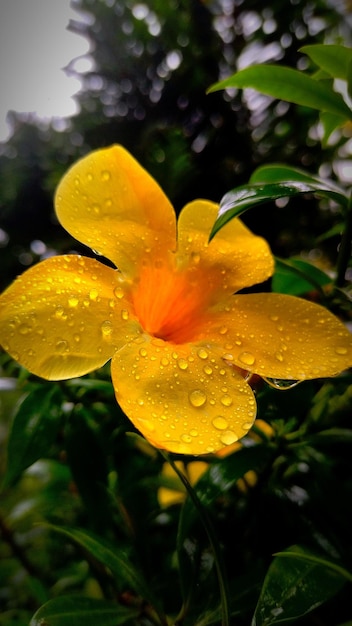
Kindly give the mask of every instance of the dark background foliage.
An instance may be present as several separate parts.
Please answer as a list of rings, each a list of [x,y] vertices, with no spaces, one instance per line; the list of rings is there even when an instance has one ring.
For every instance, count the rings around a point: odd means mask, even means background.
[[[340,159],[351,157],[346,150],[347,128],[322,149],[315,111],[277,101],[251,91],[205,93],[209,85],[251,63],[269,61],[304,70],[310,65],[299,47],[316,42],[351,43],[351,20],[349,3],[320,0],[273,0],[264,4],[258,0],[75,0],[81,17],[70,24],[70,29],[89,38],[91,69],[81,76],[83,88],[78,96],[79,113],[67,121],[50,125],[12,113],[13,135],[0,149],[0,287],[5,288],[18,273],[49,254],[75,251],[94,254],[70,238],[54,218],[53,197],[56,185],[71,163],[91,150],[115,143],[123,143],[159,182],[178,210],[188,201],[200,196],[218,201],[227,191],[247,181],[256,167],[269,162],[287,163],[338,180]],[[158,487],[170,483],[160,475],[165,460],[130,430],[131,426],[116,405],[107,367],[85,379],[59,384],[44,383],[20,370],[6,355],[2,355],[0,413],[1,474],[6,477],[0,505],[0,519],[3,541],[0,547],[0,626],[26,625],[35,611],[47,600],[73,594],[111,602],[122,611],[109,622],[89,604],[93,624],[167,624],[161,613],[176,614],[183,607],[178,623],[186,626],[220,624],[219,591],[212,553],[201,520],[188,503],[180,517],[180,505],[163,508],[158,500]],[[252,455],[251,444],[222,462],[209,459],[212,470],[196,490],[212,522],[228,574],[232,624],[249,625],[273,553],[298,544],[352,572],[352,554],[350,536],[352,491],[351,470],[351,377],[347,374],[337,380],[309,382],[282,393],[264,385],[258,387],[259,416],[271,425],[270,436],[258,433],[259,448]],[[244,218],[254,231],[268,239],[275,254],[286,258],[299,254],[330,270],[336,262],[339,236],[321,237],[342,219],[336,209],[314,198],[300,196],[289,203],[279,202],[251,210]],[[349,588],[323,568],[300,572],[299,589],[316,587],[316,595],[308,607],[317,609],[299,619],[302,626],[350,626]],[[158,614],[152,611],[153,599],[144,602],[140,587],[134,588],[121,565],[107,569],[101,544],[94,555],[85,542],[47,530],[44,521],[62,529],[81,528],[114,545],[114,553],[141,572],[162,607]],[[11,470],[6,465],[6,445],[10,426],[24,436],[13,443]],[[299,598],[292,621],[307,612]],[[253,486],[246,473],[249,468],[256,474]],[[275,621],[256,620],[258,624],[280,623]],[[249,482],[236,480],[244,474]],[[281,563],[278,578],[285,574]],[[76,73],[74,61],[68,71]]]

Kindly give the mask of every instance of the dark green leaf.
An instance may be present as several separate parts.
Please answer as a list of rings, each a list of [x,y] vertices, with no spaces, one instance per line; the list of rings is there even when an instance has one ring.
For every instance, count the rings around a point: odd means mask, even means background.
[[[269,96],[322,111],[326,111],[343,117],[347,119],[352,119],[352,113],[340,95],[332,90],[323,82],[318,81],[300,71],[288,67],[266,64],[249,66],[230,77],[211,86],[208,92],[212,92],[224,89],[235,88],[252,88]]]
[[[73,595],[54,598],[42,606],[35,614],[30,622],[30,626],[73,626],[113,626],[117,626],[130,623],[130,621],[139,615],[137,610],[124,607],[120,607],[112,603],[103,600]]]
[[[283,197],[290,197],[305,193],[315,193],[318,195],[335,199],[341,197],[336,192],[326,188],[326,186],[322,187],[315,183],[305,182],[297,180],[292,180],[285,182],[281,182],[271,183],[261,182],[244,185],[236,188],[225,194],[221,201],[218,216],[215,222],[209,238],[210,241],[215,235],[226,223],[240,215],[252,207]]]
[[[332,283],[332,279],[324,272],[304,260],[292,258],[284,261],[276,258],[275,271],[272,281],[272,290],[277,293],[284,293],[292,295],[302,295],[313,289],[321,291],[322,287]]]
[[[26,469],[36,461],[47,454],[55,440],[61,423],[61,407],[62,397],[59,388],[55,386],[42,385],[29,393],[20,404],[12,424],[7,449],[7,465],[3,485],[7,486],[17,480],[22,473]]]
[[[267,626],[295,621],[300,617],[313,610],[335,595],[343,586],[345,579],[341,572],[336,571],[328,561],[322,560],[300,547],[295,547],[275,557],[267,572],[251,626]]]
[[[314,44],[312,45],[303,46],[299,51],[310,57],[311,60],[318,66],[333,77],[345,80],[347,80],[348,70],[348,66],[352,59],[352,49],[339,45]]]
[[[101,538],[89,532],[77,529],[66,529],[50,525],[49,527],[57,532],[62,533],[72,541],[84,548],[92,557],[110,570],[117,580],[121,581],[124,585],[133,590],[143,598],[155,605],[155,599],[152,594],[141,573],[135,567],[131,561],[130,555],[123,549],[118,546],[112,545]]]

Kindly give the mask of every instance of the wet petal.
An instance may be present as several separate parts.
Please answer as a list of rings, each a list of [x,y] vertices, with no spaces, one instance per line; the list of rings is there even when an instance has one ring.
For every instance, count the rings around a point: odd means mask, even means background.
[[[141,339],[126,346],[114,355],[112,362],[112,377],[116,395],[119,404],[138,430],[154,445],[172,452],[197,455],[216,451],[244,436],[253,423],[256,411],[255,401],[252,390],[235,368],[227,364],[214,352],[188,344],[180,345],[170,345],[162,340],[145,336],[144,341]]]
[[[218,213],[218,205],[205,200],[197,200],[185,206],[179,217],[178,224],[178,254],[180,258],[190,257],[191,263],[209,276],[209,281],[222,286],[225,291],[232,293],[241,289],[264,281],[272,275],[274,268],[274,260],[268,245],[264,239],[255,235],[238,219],[234,219],[222,228],[208,245],[208,240],[210,232]]]
[[[122,146],[114,146],[91,153],[73,165],[63,178],[58,187],[55,200],[57,215],[64,228],[78,240],[108,258],[122,271],[131,277],[138,272],[137,263],[143,255],[152,254],[154,258],[165,255],[165,251],[175,249],[175,213],[169,201],[156,182]]]
[[[132,317],[128,301],[124,295],[126,288],[118,272],[92,259],[72,255],[51,258],[38,264],[27,271],[14,282],[2,295],[0,301],[0,342],[6,351],[16,360],[33,373],[44,378],[55,380],[65,379],[85,374],[101,366],[111,358],[115,350],[131,339],[139,330],[139,325]]]
[[[334,376],[352,365],[352,336],[343,324],[331,313],[319,305],[291,296],[279,294],[243,294],[230,298],[212,327],[208,326],[208,332],[204,330],[209,341],[222,345],[226,359],[243,368],[265,377],[277,379],[300,380]]]

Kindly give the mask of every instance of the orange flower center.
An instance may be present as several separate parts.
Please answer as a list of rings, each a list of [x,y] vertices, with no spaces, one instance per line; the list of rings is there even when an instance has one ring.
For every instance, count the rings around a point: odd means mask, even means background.
[[[194,338],[207,317],[206,311],[210,296],[207,292],[205,277],[200,279],[199,272],[185,271],[180,271],[161,262],[154,265],[145,265],[140,274],[138,283],[133,290],[132,297],[135,313],[145,331],[154,336],[175,344],[186,343]]]

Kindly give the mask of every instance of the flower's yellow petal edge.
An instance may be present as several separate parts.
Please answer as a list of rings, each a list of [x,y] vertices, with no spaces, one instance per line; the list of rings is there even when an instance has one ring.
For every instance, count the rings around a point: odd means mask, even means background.
[[[145,340],[140,339],[140,343],[131,343],[115,354],[112,360],[112,377],[117,399],[121,407],[138,430],[155,446],[177,453],[197,455],[215,452],[236,441],[245,435],[252,425],[256,412],[256,405],[252,390],[235,368],[225,363],[216,352],[188,345],[171,345],[159,339],[155,339],[145,336]]]
[[[226,224],[208,244],[208,238],[217,216],[219,207],[215,203],[204,200],[195,200],[184,207],[180,214],[178,221],[178,255],[185,258],[185,263],[191,265],[198,265],[201,270],[209,274],[209,280],[216,280],[222,290],[229,294],[264,281],[272,275],[274,270],[274,259],[267,242],[262,238],[253,234],[239,219],[235,219]]]
[[[122,299],[124,285],[118,272],[92,259],[72,255],[50,258],[24,272],[2,295],[0,301],[0,343],[9,354],[22,365],[33,373],[44,378],[53,380],[66,379],[82,375],[100,367],[109,360],[114,352],[139,331],[139,325],[133,318],[126,299]]]
[[[55,200],[55,206],[58,218],[63,227],[78,240],[111,260],[122,272],[131,277],[137,274],[141,257],[150,254],[155,258],[165,256],[166,251],[176,249],[176,220],[173,207],[157,183],[125,149],[116,145],[109,148],[94,151],[73,165],[64,176],[57,189]]]
[[[207,339],[223,347],[223,354],[227,353],[226,358],[238,366],[264,377],[287,380],[300,380],[334,376],[352,366],[352,336],[341,321],[327,310],[319,305],[289,295],[269,294],[240,294],[229,299],[218,319],[206,333]]]

